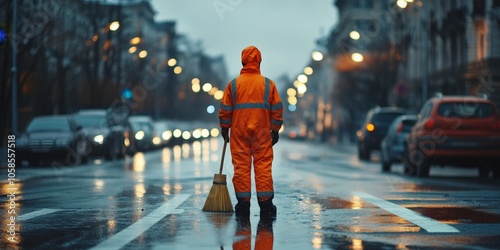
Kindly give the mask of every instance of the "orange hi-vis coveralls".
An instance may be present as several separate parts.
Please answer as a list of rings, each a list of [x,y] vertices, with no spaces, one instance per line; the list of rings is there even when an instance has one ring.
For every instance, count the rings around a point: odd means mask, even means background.
[[[249,201],[251,197],[251,178],[252,158],[254,168],[257,196],[259,202],[273,199],[274,195],[272,172],[273,150],[271,136],[271,131],[277,132],[281,128],[283,121],[282,113],[283,109],[281,100],[274,82],[266,77],[262,76],[260,71],[261,53],[255,46],[249,46],[242,51],[242,68],[239,76],[228,83],[221,103],[219,116],[221,128],[230,128],[230,147],[234,169],[233,184],[235,189],[236,197],[239,201]]]

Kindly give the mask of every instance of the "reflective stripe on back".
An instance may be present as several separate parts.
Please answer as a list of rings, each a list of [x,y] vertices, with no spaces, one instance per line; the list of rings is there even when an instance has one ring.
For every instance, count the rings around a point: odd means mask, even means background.
[[[270,85],[270,81],[271,80],[266,77],[265,78],[265,86],[263,102],[261,103],[243,103],[237,104],[236,101],[237,97],[236,90],[236,79],[232,79],[232,94],[234,106],[234,110],[247,109],[264,109],[271,110],[272,107],[270,106],[269,101]]]
[[[237,78],[233,79],[231,84],[232,86],[232,92],[233,104],[236,104],[236,96],[237,98],[236,93],[236,79]]]

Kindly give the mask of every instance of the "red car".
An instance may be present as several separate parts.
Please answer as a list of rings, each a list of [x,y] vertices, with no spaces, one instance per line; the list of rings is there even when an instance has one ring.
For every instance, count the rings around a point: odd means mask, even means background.
[[[485,99],[469,96],[437,97],[428,100],[420,111],[416,125],[412,129],[407,138],[405,166],[405,173],[424,177],[428,176],[431,165],[448,165],[462,167],[478,167],[480,177],[487,177],[492,170],[494,177],[500,177],[500,117],[493,103]]]

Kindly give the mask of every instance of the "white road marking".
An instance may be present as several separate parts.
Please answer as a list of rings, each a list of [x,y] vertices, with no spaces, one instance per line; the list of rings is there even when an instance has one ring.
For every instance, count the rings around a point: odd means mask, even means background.
[[[409,209],[402,207],[398,205],[363,192],[354,192],[355,195],[385,210],[398,216],[419,226],[425,230],[430,233],[457,233],[460,231],[455,228],[451,226],[432,219],[419,214]]]
[[[115,249],[120,249],[133,240],[139,236],[163,218],[169,214],[173,214],[181,210],[175,209],[192,195],[185,194],[181,194],[175,196],[166,203],[161,206],[152,212],[108,239],[102,242],[98,245],[91,249],[104,249],[108,250]]]
[[[51,213],[53,213],[58,211],[61,209],[42,209],[40,210],[24,214],[17,217],[17,220],[22,221],[28,220],[33,218]]]

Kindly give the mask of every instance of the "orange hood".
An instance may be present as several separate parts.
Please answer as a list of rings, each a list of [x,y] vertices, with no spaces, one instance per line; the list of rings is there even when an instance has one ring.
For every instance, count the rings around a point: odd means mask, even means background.
[[[260,62],[262,61],[261,52],[254,46],[250,46],[245,48],[242,52],[241,60],[242,60],[243,67],[240,72],[241,74],[246,73],[256,73],[260,74]]]

